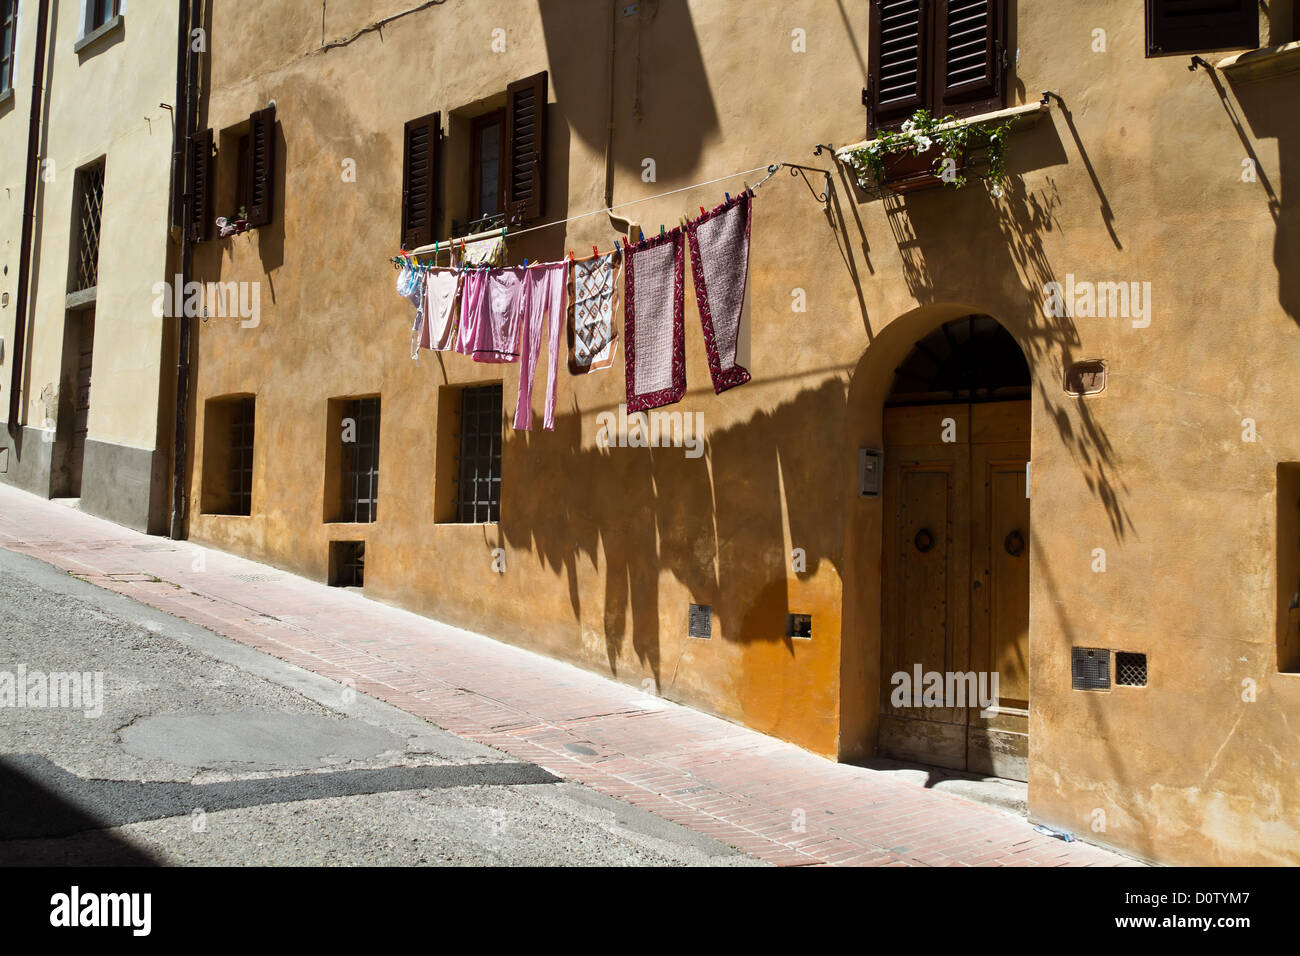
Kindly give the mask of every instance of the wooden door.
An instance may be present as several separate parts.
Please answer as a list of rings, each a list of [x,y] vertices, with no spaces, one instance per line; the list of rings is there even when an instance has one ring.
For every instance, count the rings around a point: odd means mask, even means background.
[[[885,413],[885,528],[882,615],[882,671],[879,749],[882,754],[934,765],[1027,779],[1028,648],[1028,502],[1025,496],[1029,430],[1029,402],[891,407]],[[980,691],[992,691],[991,672],[997,672],[998,705],[983,714],[976,694],[953,696],[947,675],[974,673]],[[922,694],[926,673],[944,675],[942,700],[897,700],[904,691]]]
[[[87,435],[92,366],[95,312],[89,310],[79,321],[79,338],[77,358],[73,415],[73,427],[69,449],[68,466],[70,493],[72,497],[80,497],[81,484],[85,445]]]

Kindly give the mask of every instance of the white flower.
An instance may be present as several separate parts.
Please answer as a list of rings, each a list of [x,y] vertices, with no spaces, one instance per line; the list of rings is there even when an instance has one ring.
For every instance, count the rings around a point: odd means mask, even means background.
[[[909,120],[904,122],[901,128],[902,134],[909,135],[915,130],[916,124],[911,120]]]
[[[1001,198],[1004,194],[1001,185],[995,184],[990,188],[990,193],[993,198]]]
[[[932,147],[933,143],[931,139],[927,136],[921,135],[915,138],[916,149],[918,153],[922,153],[926,152]]]

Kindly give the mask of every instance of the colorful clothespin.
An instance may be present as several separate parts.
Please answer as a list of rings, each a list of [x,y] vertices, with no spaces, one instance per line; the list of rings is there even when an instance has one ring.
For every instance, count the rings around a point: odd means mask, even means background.
[[[660,235],[662,238],[665,234],[665,228],[663,224],[661,224],[660,229]]]
[[[699,208],[702,216],[706,214],[706,212],[705,207],[701,206]]]
[[[724,195],[727,202],[730,202],[730,196],[729,192],[724,192]]]
[[[593,245],[593,257],[598,257],[599,255],[598,249],[596,245]]]
[[[618,240],[616,238],[614,241],[616,252],[621,254],[622,250]]]
[[[640,228],[638,229],[639,235],[639,241],[644,243],[645,239],[644,232]]]
[[[528,266],[529,261],[527,257],[525,257],[523,261],[523,268],[526,270]]]

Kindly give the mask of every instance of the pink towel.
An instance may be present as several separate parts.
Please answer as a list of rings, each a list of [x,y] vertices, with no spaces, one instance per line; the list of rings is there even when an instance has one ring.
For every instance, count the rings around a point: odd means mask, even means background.
[[[462,279],[462,296],[459,326],[455,339],[454,350],[464,355],[472,355],[479,325],[487,304],[488,273],[486,269],[476,269],[464,273]]]
[[[461,271],[454,269],[432,269],[425,275],[425,317],[419,343],[421,348],[436,350],[450,349],[454,343],[461,279]]]
[[[750,372],[736,363],[738,334],[746,292],[753,193],[746,191],[687,224],[687,235],[690,247],[693,280],[715,394],[750,381]]]
[[[513,363],[519,359],[520,298],[523,288],[524,269],[520,267],[487,270],[486,276],[486,291],[480,302],[480,307],[474,339],[473,357],[476,362],[493,363]]]
[[[636,412],[680,401],[685,391],[683,230],[678,228],[627,247],[624,283],[627,412]]]
[[[559,359],[559,330],[565,323],[565,297],[568,265],[565,261],[528,267],[523,283],[523,291],[520,301],[522,316],[520,323],[521,370],[514,425],[518,430],[530,430],[532,425],[532,391],[541,342],[541,330],[543,319],[547,321],[549,336],[549,368],[543,430],[553,430],[557,387],[557,367]]]

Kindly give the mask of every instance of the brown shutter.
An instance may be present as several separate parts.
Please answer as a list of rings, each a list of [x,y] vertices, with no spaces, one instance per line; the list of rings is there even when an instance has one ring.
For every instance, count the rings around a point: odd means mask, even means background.
[[[879,129],[897,125],[928,104],[929,94],[928,46],[925,41],[929,0],[871,0],[867,87],[864,96],[868,112],[868,137]]]
[[[188,237],[191,242],[207,241],[212,238],[214,226],[214,206],[215,166],[213,148],[213,130],[207,129],[193,134],[187,143],[186,172],[189,192],[186,200],[189,220]]]
[[[438,225],[438,212],[436,204],[440,143],[440,112],[434,112],[418,119],[406,122],[404,132],[404,165],[402,199],[401,245],[409,250],[433,243]]]
[[[248,186],[248,222],[251,227],[264,226],[271,222],[274,202],[275,148],[275,107],[271,106],[250,115],[246,178]]]
[[[934,63],[935,114],[940,117],[950,114],[960,117],[998,110],[1005,106],[1004,97],[1008,59],[1006,47],[1007,27],[1007,0],[935,0]]]
[[[1154,56],[1259,47],[1259,8],[1257,0],[1147,0],[1147,57]]]
[[[547,73],[543,72],[510,84],[507,89],[506,124],[506,159],[505,208],[508,222],[517,223],[539,219],[544,213]]]

